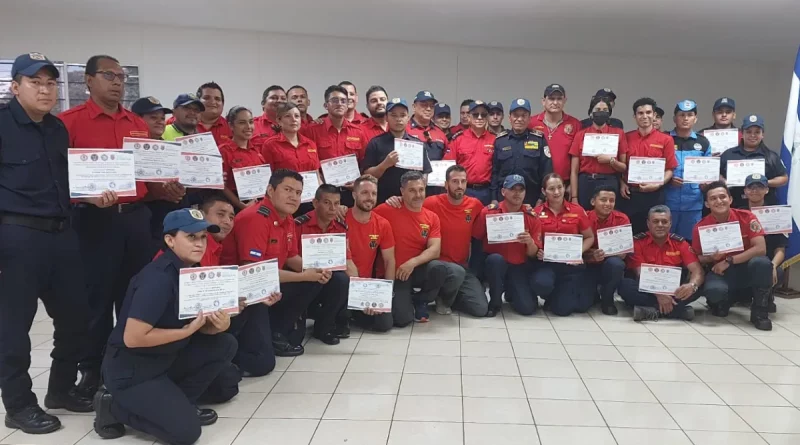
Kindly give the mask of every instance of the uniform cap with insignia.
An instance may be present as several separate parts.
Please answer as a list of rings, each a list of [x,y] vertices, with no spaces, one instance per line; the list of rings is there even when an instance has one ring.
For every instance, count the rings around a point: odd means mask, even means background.
[[[722,108],[726,107],[731,109],[731,110],[735,111],[736,107],[735,100],[731,98],[727,97],[723,97],[716,100],[713,107],[713,111],[717,111]]]
[[[433,101],[434,103],[438,103],[433,94],[429,91],[422,90],[424,91],[419,91],[416,96],[414,102],[429,101]]]
[[[33,52],[33,53],[22,54],[16,58],[12,66],[11,74],[11,78],[21,75],[27,77],[32,77],[43,68],[47,68],[54,77],[58,78],[60,73],[54,64],[43,55],[40,53]]]
[[[131,111],[137,115],[142,116],[146,114],[155,112],[159,111],[163,111],[167,114],[172,114],[172,110],[162,105],[159,100],[151,96],[138,99],[131,107]]]
[[[173,108],[184,107],[193,104],[197,104],[200,108],[201,112],[205,111],[205,107],[201,101],[193,94],[184,93],[177,96],[173,103]]]
[[[530,102],[526,99],[522,98],[518,98],[518,99],[513,100],[510,107],[509,112],[512,112],[520,108],[525,110],[529,112],[531,112],[531,107]]]
[[[409,108],[407,103],[404,99],[400,98],[393,98],[387,103],[386,108],[386,110],[387,114],[392,109],[397,106],[401,106],[407,109],[406,110],[410,109]]]
[[[434,116],[438,116],[444,114],[451,115],[451,110],[449,105],[442,103],[438,103],[435,107]]]
[[[521,185],[525,189],[525,180],[521,175],[513,174],[512,175],[508,175],[505,179],[503,183],[503,188],[510,189],[517,185]]]
[[[676,114],[679,112],[693,112],[697,113],[697,105],[695,101],[686,99],[688,100],[683,100],[677,103],[673,113]]]
[[[488,107],[489,111],[496,110],[500,110],[502,113],[504,110],[502,103],[498,101],[492,101],[488,103]]]
[[[609,88],[604,88],[599,90],[595,93],[594,97],[599,98],[597,97],[602,97],[610,99],[611,101],[615,101],[617,97],[613,90]]]
[[[469,106],[469,110],[470,114],[475,108],[481,107],[485,108],[488,113],[489,108],[486,103],[480,100],[476,100],[470,104]]]
[[[562,95],[566,95],[564,87],[559,84],[551,84],[546,87],[544,91],[544,97],[547,97],[557,92],[561,93]]]
[[[762,117],[758,115],[751,115],[743,119],[742,130],[747,130],[745,129],[755,126],[759,126],[762,130],[765,129],[764,121]]]
[[[193,209],[180,209],[171,212],[166,215],[163,222],[163,234],[175,231],[182,231],[188,233],[196,233],[205,230],[211,233],[218,233],[221,229],[216,225],[208,223],[204,218],[203,214],[199,210]]]
[[[749,187],[754,184],[760,184],[765,187],[768,187],[768,182],[767,178],[763,175],[757,173],[753,173],[755,174],[748,175],[745,180],[745,188]]]

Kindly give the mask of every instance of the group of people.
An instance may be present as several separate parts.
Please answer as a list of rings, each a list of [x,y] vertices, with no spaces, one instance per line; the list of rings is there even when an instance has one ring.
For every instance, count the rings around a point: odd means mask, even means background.
[[[85,66],[89,101],[55,116],[50,113],[56,103],[58,70],[43,54],[19,55],[12,68],[14,99],[0,107],[0,383],[7,427],[40,434],[60,429],[59,419],[41,409],[31,389],[29,333],[40,298],[54,323],[53,361],[44,406],[78,412],[96,411],[95,429],[104,439],[123,436],[126,424],[170,444],[192,444],[200,437],[202,426],[216,422],[216,412],[198,405],[221,403],[236,396],[240,379],[264,376],[273,370],[276,356],[301,356],[309,318],[313,321],[312,336],[331,346],[350,336],[350,325],[381,332],[430,321],[429,306],[444,317],[456,310],[474,317],[496,317],[504,298],[518,314],[533,315],[544,299],[544,309],[560,317],[589,310],[598,301],[604,315],[617,315],[616,294],[633,310],[633,320],[694,319],[693,301],[704,295],[713,315],[725,318],[734,303],[749,304],[755,328],[772,329],[768,314],[775,311],[772,289],[781,279],[786,236],[766,234],[749,207],[776,204],[775,188],[787,184],[787,173],[779,158],[763,144],[764,122],[757,114],[744,118],[738,145],[723,152],[720,177],[701,185],[681,181],[686,156],[711,156],[711,143],[695,127],[698,107],[692,100],[679,101],[674,110],[675,130],[662,132],[663,110],[649,97],[633,102],[635,130],[624,133],[622,121],[611,117],[617,99],[610,89],[600,89],[590,100],[587,119],[581,121],[565,113],[566,92],[559,83],[546,86],[538,115],[527,98],[515,99],[508,104],[509,129],[503,127],[505,108],[501,102],[463,101],[458,125],[451,126],[451,109],[423,89],[410,104],[375,85],[364,94],[369,115],[359,113],[356,86],[347,81],[328,87],[324,94],[325,115],[313,119],[308,113],[310,102],[306,88],[270,86],[263,93],[261,115],[237,105],[225,114],[223,88],[212,81],[176,97],[170,109],[153,97],[140,98],[129,111],[121,106],[125,74],[117,60],[107,55],[92,56]],[[119,197],[111,190],[90,198],[70,199],[67,148],[121,148],[124,137],[164,140],[206,132],[212,133],[224,162],[225,190],[188,189],[179,183],[137,183],[136,197]],[[243,305],[235,316],[220,311],[181,321],[177,311],[179,270],[196,266],[240,265],[277,259],[281,289],[257,305]],[[344,232],[348,242],[346,271],[303,269],[301,235]],[[322,160],[355,154],[363,176],[343,186],[320,184],[311,203],[300,203],[305,181],[299,172],[318,171]],[[347,310],[349,278],[379,277],[395,281],[391,312]],[[703,251],[698,232],[701,227],[730,222],[739,224],[744,249],[723,254]],[[264,199],[239,200],[231,169],[269,164],[272,172]],[[639,282],[642,264],[678,267],[685,272],[679,288],[670,294],[641,292]],[[567,263],[543,261],[547,234],[581,235],[583,261]],[[512,243],[489,243],[486,216],[506,213],[523,214],[524,229]],[[597,230],[629,224],[634,228],[633,253],[607,256],[598,246]],[[658,185],[627,182],[629,157],[664,158],[664,178]],[[744,187],[728,188],[724,160],[764,158],[765,174],[748,175]],[[586,134],[617,134],[617,155],[583,156],[582,145]],[[397,138],[424,145],[422,171],[398,167]],[[714,129],[734,128],[735,102],[722,97],[713,105]],[[427,184],[432,161],[453,160],[442,187]]]

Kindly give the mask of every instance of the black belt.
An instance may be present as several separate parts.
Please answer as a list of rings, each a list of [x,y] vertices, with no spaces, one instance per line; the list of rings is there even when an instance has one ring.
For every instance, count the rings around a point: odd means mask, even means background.
[[[140,202],[135,202],[133,203],[128,203],[116,204],[109,207],[103,208],[99,208],[93,205],[84,203],[78,204],[77,203],[76,208],[81,209],[91,209],[97,211],[108,211],[114,213],[123,214],[132,212],[144,206],[144,203]]]
[[[55,218],[16,214],[2,214],[0,217],[0,224],[16,225],[51,233],[61,233],[69,227],[69,218]]]
[[[468,188],[476,189],[476,190],[488,188],[490,187],[490,184],[489,183],[486,183],[482,184],[470,184],[469,183]]]
[[[583,176],[589,178],[587,179],[596,180],[614,179],[614,176],[609,174],[589,173],[580,173],[579,176]]]

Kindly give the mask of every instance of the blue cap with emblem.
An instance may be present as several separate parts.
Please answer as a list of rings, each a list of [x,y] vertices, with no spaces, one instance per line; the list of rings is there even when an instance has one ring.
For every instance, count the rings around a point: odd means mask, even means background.
[[[615,101],[617,97],[615,93],[609,88],[603,88],[599,90],[598,90],[593,97],[597,98],[601,97],[610,99],[611,101]]]
[[[450,115],[451,114],[451,110],[449,105],[442,103],[437,103],[434,110],[434,116],[438,116],[444,114]]]
[[[496,110],[503,112],[504,110],[502,103],[498,101],[491,101],[487,104],[488,106],[489,111]]]
[[[762,117],[758,115],[749,115],[743,119],[742,130],[745,130],[753,126],[757,126],[764,130],[765,126],[764,121]]]
[[[731,98],[727,97],[723,97],[716,100],[713,107],[713,111],[717,111],[722,108],[729,108],[735,112],[736,107],[735,100]]]
[[[438,99],[437,101],[434,96],[430,91],[424,90],[418,92],[414,100],[414,102],[432,101],[436,103],[438,103]]]
[[[503,183],[503,188],[510,189],[517,185],[521,185],[525,189],[525,180],[521,175],[513,174],[512,175],[508,175],[505,179]]]
[[[220,230],[219,226],[209,223],[205,220],[202,211],[195,209],[180,209],[168,213],[165,217],[163,223],[163,233],[165,234],[174,231],[182,231],[188,233],[196,233],[205,230],[211,233],[218,233]]]
[[[679,112],[693,112],[697,113],[697,106],[696,102],[692,100],[687,99],[681,101],[677,103],[674,110],[674,114],[677,114]]]
[[[152,96],[148,96],[139,99],[135,101],[131,107],[131,111],[137,115],[142,116],[142,115],[159,111],[163,111],[167,114],[172,114],[172,110],[162,105],[159,100]]]
[[[387,113],[397,106],[401,106],[407,109],[408,110],[409,108],[407,103],[404,99],[400,98],[393,98],[387,103],[386,107],[386,111]]]
[[[173,102],[173,108],[184,107],[192,104],[196,104],[200,107],[200,111],[205,111],[205,108],[203,104],[200,100],[195,94],[188,93],[184,93],[179,95]]]
[[[531,105],[529,100],[522,98],[518,98],[513,100],[509,109],[509,113],[521,108],[531,113]]]
[[[32,77],[40,70],[44,68],[48,68],[53,76],[58,79],[59,75],[59,71],[52,62],[40,53],[33,52],[18,56],[13,63],[11,71],[11,77],[12,79],[18,75],[21,75],[27,77]]]
[[[475,108],[482,107],[485,108],[488,112],[489,108],[486,103],[480,100],[474,100],[469,106],[469,110],[470,114]]]
[[[768,187],[768,181],[765,176],[758,173],[753,173],[755,174],[748,175],[745,180],[745,186],[746,188],[754,184],[760,184],[764,186],[764,187]]]

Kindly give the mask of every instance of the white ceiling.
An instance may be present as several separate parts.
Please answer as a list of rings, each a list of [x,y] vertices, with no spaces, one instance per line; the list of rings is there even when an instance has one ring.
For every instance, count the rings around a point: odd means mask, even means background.
[[[28,0],[14,3],[14,8],[55,17],[71,17],[80,19],[244,30],[451,44],[487,47],[593,52],[638,55],[661,55],[789,63],[800,42],[800,0],[548,0],[166,0]]]

